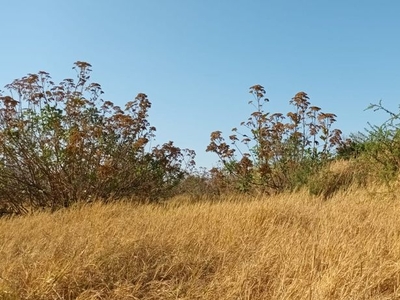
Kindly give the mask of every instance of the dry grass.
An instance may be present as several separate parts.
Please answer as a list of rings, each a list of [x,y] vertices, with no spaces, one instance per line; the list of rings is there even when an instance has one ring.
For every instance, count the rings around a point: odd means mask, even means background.
[[[40,213],[30,216],[0,220],[0,299],[400,299],[400,200],[397,196],[381,194],[368,195],[366,191],[357,190],[347,195],[337,195],[328,201],[322,201],[302,193],[255,199],[237,197],[216,203],[189,203],[180,198],[167,205],[136,205],[124,203],[103,205],[79,206],[52,214]]]

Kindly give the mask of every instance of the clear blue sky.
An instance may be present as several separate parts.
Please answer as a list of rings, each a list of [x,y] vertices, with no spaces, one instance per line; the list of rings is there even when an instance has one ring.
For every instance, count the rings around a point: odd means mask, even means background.
[[[312,103],[338,115],[336,126],[346,134],[365,129],[368,121],[379,125],[386,117],[383,113],[363,112],[370,102],[377,102],[381,99],[390,108],[397,111],[400,98],[400,1],[396,0],[307,0],[141,0],[106,0],[26,1],[5,1],[2,5],[0,33],[0,87],[19,77],[42,70],[49,72],[55,81],[75,76],[72,66],[77,59],[93,64],[92,79],[102,85],[106,99],[122,105],[136,96],[140,92],[146,93],[153,104],[150,114],[151,124],[157,127],[156,145],[172,140],[179,146],[194,149],[197,153],[197,165],[209,167],[217,162],[217,157],[204,151],[209,142],[210,132],[220,129],[227,137],[231,128],[246,120],[252,109],[247,103],[251,98],[247,89],[256,83],[266,87],[271,112],[287,112],[289,100],[299,91],[307,92]]]

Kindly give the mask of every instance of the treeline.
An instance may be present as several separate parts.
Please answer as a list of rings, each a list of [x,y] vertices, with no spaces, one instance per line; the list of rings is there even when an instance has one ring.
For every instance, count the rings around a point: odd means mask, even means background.
[[[388,111],[381,103],[369,106],[373,110],[383,110],[390,114],[390,119],[381,126],[373,126],[363,134],[355,134],[344,140],[340,130],[333,127],[336,120],[336,114],[323,112],[319,107],[311,105],[308,95],[300,91],[290,100],[293,110],[285,114],[267,112],[266,90],[260,85],[251,86],[250,91],[254,99],[248,103],[256,109],[226,140],[220,131],[213,132],[206,151],[214,152],[221,162],[220,167],[200,173],[195,171],[194,150],[177,148],[171,141],[151,148],[149,142],[155,138],[156,128],[149,123],[148,116],[151,103],[145,94],[139,94],[122,108],[109,101],[102,99],[103,92],[100,85],[90,81],[91,64],[77,61],[74,65],[77,79],[65,79],[57,84],[53,82],[49,74],[42,71],[36,74],[30,74],[5,86],[7,93],[0,93],[0,213],[21,213],[44,208],[54,210],[82,201],[130,199],[134,201],[155,201],[179,194],[186,194],[197,198],[217,196],[222,193],[242,192],[247,193],[258,192],[270,194],[307,187],[311,193],[328,197],[333,193],[354,183],[366,185],[370,178],[378,178],[386,183],[391,182],[398,172],[400,159],[400,145],[398,125],[399,114]],[[349,162],[339,174],[331,169],[332,162],[341,159]]]

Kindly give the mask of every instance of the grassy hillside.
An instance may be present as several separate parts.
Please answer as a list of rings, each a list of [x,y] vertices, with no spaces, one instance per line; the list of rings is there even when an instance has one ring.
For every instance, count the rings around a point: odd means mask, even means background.
[[[400,295],[400,205],[399,196],[358,190],[344,194],[337,194],[326,202],[303,193],[285,194],[268,198],[227,197],[219,202],[189,203],[183,196],[163,205],[138,205],[125,203],[95,204],[88,206],[77,206],[51,214],[43,213],[9,219],[0,219],[0,299],[398,299]]]

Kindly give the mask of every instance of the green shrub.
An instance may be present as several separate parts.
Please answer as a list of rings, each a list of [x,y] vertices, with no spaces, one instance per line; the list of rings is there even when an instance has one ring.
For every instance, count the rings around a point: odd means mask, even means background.
[[[389,115],[389,119],[380,125],[375,125],[369,124],[369,128],[365,129],[365,133],[352,134],[340,148],[338,151],[338,157],[345,158],[352,158],[356,160],[360,168],[367,173],[370,178],[388,184],[397,178],[400,168],[400,127],[399,125],[400,115],[387,110],[380,101],[378,104],[372,104],[366,109],[372,109],[375,111],[383,111]]]

